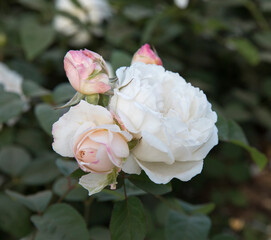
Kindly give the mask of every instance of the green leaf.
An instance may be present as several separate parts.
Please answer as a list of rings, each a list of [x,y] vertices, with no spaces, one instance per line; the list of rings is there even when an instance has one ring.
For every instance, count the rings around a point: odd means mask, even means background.
[[[14,201],[4,194],[0,192],[0,229],[14,236],[18,239],[24,236],[29,233],[31,229],[31,225],[29,220],[30,216],[30,214],[28,210],[23,206],[19,203],[15,201]]]
[[[128,177],[129,181],[130,181],[139,188],[145,191],[155,195],[161,195],[172,191],[171,183],[163,184],[156,184],[150,180],[146,174],[142,171],[140,175],[132,175]]]
[[[23,102],[20,96],[14,93],[6,92],[1,92],[0,97],[0,124],[3,123],[7,122],[10,119],[15,117],[19,115],[24,111],[26,102],[25,104],[24,100]]]
[[[116,71],[119,67],[126,66],[130,66],[132,58],[132,56],[126,52],[119,50],[114,50],[111,56],[110,61],[112,65],[113,70]]]
[[[31,210],[35,212],[42,212],[45,210],[49,203],[52,197],[52,192],[48,190],[46,191],[39,192],[35,194],[26,196],[23,195],[9,190],[7,190],[6,193],[12,198],[13,198],[24,205]]]
[[[70,174],[70,177],[77,179],[78,179],[84,175],[89,174],[85,172],[81,169],[79,168],[77,169]]]
[[[56,108],[57,109],[61,109],[73,106],[79,103],[85,96],[84,94],[77,92],[76,92],[74,96],[65,104],[61,106]]]
[[[210,213],[214,210],[215,206],[215,204],[214,203],[210,203],[197,205],[193,205],[189,203],[185,202],[181,200],[177,200],[178,204],[180,204],[180,205],[184,211],[185,211],[189,214],[194,214],[198,213],[199,214],[203,214],[205,215]]]
[[[215,236],[210,240],[237,240],[239,239],[234,236],[227,234],[220,234]]]
[[[262,153],[255,148],[247,145],[242,142],[234,140],[230,142],[232,142],[233,143],[244,148],[245,149],[249,152],[251,157],[253,160],[261,170],[265,167],[268,161],[267,157]]]
[[[260,169],[264,168],[268,161],[265,155],[257,150],[256,148],[249,146],[249,145],[245,136],[240,126],[235,122],[231,120],[227,120],[221,116],[218,116],[218,121],[216,125],[218,128],[218,133],[220,140],[230,142],[246,149],[249,153],[254,162],[257,164]]]
[[[42,185],[50,182],[54,180],[59,174],[58,168],[57,168],[55,164],[55,160],[48,159],[50,160],[35,161],[30,164],[25,170],[21,178],[22,183],[26,184],[27,185]]]
[[[58,195],[60,197],[64,195],[69,189],[69,188],[73,188],[69,192],[65,197],[65,200],[74,201],[81,201],[85,200],[88,196],[88,194],[86,190],[79,185],[77,180],[73,179],[61,178],[54,183],[53,188],[54,193]]]
[[[269,31],[267,32],[260,32],[254,35],[254,40],[261,46],[265,48],[270,50],[271,48],[271,32]]]
[[[18,0],[18,2],[25,6],[30,8],[31,9],[42,11],[47,10],[49,6],[49,2],[47,2],[44,0],[34,0],[36,1],[30,0]]]
[[[23,148],[14,146],[8,146],[3,148],[2,148],[0,152],[0,169],[4,172],[13,176],[19,176],[28,165],[30,164],[31,160],[30,156]]]
[[[110,228],[112,240],[143,240],[146,234],[146,218],[144,212],[143,206],[139,199],[135,197],[132,197],[120,202],[115,203],[110,224]]]
[[[38,230],[35,240],[80,240],[89,240],[89,234],[85,223],[82,217],[75,209],[70,206],[66,204],[55,204],[50,207],[46,211],[43,216],[32,216],[31,219],[37,228]]]
[[[55,103],[59,104],[67,101],[72,98],[75,94],[76,92],[73,88],[69,83],[61,83],[54,89],[53,94],[53,98]]]
[[[28,19],[24,19],[20,28],[20,35],[22,46],[28,60],[32,60],[40,54],[52,43],[54,39],[55,33],[54,29],[51,26],[47,25],[43,25],[39,24],[38,20],[34,18],[26,18]]]
[[[14,128],[10,128],[6,127],[7,128],[2,128],[0,132],[0,148],[1,148],[8,145],[12,144],[14,141],[15,133]]]
[[[53,107],[47,104],[42,103],[42,104],[37,105],[35,109],[35,114],[43,130],[50,135],[52,134],[52,125],[63,115],[63,111],[54,109]]]
[[[124,200],[125,198],[123,185],[121,188],[114,190],[104,189],[99,193],[97,193],[95,197],[99,200],[98,201],[117,201]],[[125,181],[126,193],[128,197],[133,196],[143,195],[146,194],[146,193],[147,192],[143,191],[130,182],[129,181]]]
[[[50,91],[42,87],[38,84],[32,81],[28,80],[27,81],[23,81],[23,85],[22,86],[24,94],[29,97],[39,97],[43,96],[51,94],[50,93]]]
[[[108,240],[112,239],[110,237],[110,232],[107,228],[100,226],[94,226],[96,227],[92,227],[89,232],[90,234],[90,239],[93,240]]]
[[[260,61],[260,55],[258,49],[248,40],[244,38],[238,38],[234,39],[229,39],[228,42],[229,45],[234,48],[246,59],[249,64],[253,65],[257,65]]]
[[[76,170],[78,169],[78,163],[77,165],[76,161],[64,160],[59,158],[58,160],[57,158],[56,164],[61,173],[65,176],[68,176]]]
[[[231,120],[228,120],[221,116],[218,116],[218,120],[216,124],[216,125],[218,129],[218,133],[220,140],[224,141],[228,141],[230,142],[234,140],[240,141],[241,142],[245,144],[248,144],[248,142],[244,133],[240,126],[235,122]]]
[[[209,218],[207,216],[201,215],[197,215],[187,216],[181,213],[174,211],[171,210],[168,217],[166,224],[165,231],[166,239],[169,240],[196,240],[198,239],[203,240],[207,239],[209,231],[211,226],[211,222]]]

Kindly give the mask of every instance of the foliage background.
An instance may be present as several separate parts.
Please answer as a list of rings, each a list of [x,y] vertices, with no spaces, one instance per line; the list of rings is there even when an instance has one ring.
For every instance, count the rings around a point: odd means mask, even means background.
[[[143,239],[146,231],[146,239],[197,239],[228,240],[241,239],[254,240],[271,238],[271,186],[270,161],[265,165],[266,157],[250,146],[254,146],[270,159],[271,153],[271,101],[271,4],[269,0],[191,0],[187,9],[179,9],[173,1],[151,0],[110,0],[113,16],[102,24],[104,34],[98,37],[92,36],[92,40],[83,47],[97,52],[110,62],[114,70],[123,65],[129,65],[133,54],[141,45],[147,42],[154,46],[162,59],[166,69],[178,72],[188,81],[204,90],[219,115],[218,125],[221,142],[211,152],[205,160],[204,171],[189,182],[172,181],[172,186],[154,186],[143,176],[126,180],[128,194],[139,197],[130,197],[127,206],[121,201],[124,197],[122,179],[116,192],[106,190],[90,199],[84,189],[77,185],[77,175],[69,176],[76,168],[74,161],[62,158],[52,151],[51,125],[64,113],[54,108],[70,99],[74,92],[67,82],[63,67],[63,57],[68,50],[79,48],[69,44],[69,38],[58,33],[53,28],[52,21],[59,12],[55,9],[53,1],[39,0],[1,0],[0,5],[0,60],[24,77],[23,90],[28,99],[30,108],[24,112],[19,97],[0,90],[0,122],[4,124],[0,134],[0,239],[110,239],[109,224],[112,239]],[[127,230],[123,218],[131,222],[137,231]],[[131,219],[124,214],[128,207],[137,219]],[[18,118],[15,125],[9,126],[8,119]],[[77,22],[79,27],[90,28]],[[112,218],[111,217],[114,202],[116,202]],[[120,230],[123,235],[115,235]]]

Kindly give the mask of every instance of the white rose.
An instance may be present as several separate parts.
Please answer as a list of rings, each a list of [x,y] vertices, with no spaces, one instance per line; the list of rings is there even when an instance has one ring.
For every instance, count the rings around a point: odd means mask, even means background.
[[[189,0],[174,0],[176,6],[182,9],[184,9],[188,6],[189,2]]]
[[[14,71],[9,69],[6,65],[0,62],[0,85],[2,85],[5,91],[8,92],[16,93],[16,94],[20,95],[21,99],[25,102],[25,106],[24,110],[26,111],[29,109],[29,105],[27,104],[27,100],[24,94],[23,95],[22,87],[23,79],[21,75]],[[15,124],[18,119],[17,117],[10,119],[7,124],[11,126]],[[0,123],[0,129],[2,127]]]
[[[2,84],[4,88],[5,91],[10,92],[16,93],[22,97],[23,98],[25,98],[22,91],[22,86],[23,78],[16,72],[9,69],[5,64],[1,63],[0,64],[0,84]]]
[[[89,24],[93,25],[90,30],[96,35],[101,34],[101,30],[97,26],[107,19],[111,16],[111,10],[109,5],[106,0],[77,0],[81,7],[79,7],[75,4],[74,4],[72,0],[56,0],[56,9],[67,13],[76,18],[84,24]],[[81,46],[88,43],[91,39],[90,32],[82,28],[77,24],[70,18],[63,15],[57,15],[54,20],[54,25],[56,30],[67,36],[73,36],[71,43],[75,45]]]
[[[215,125],[217,118],[216,113],[211,110],[211,105],[202,91],[192,86],[176,73],[167,71],[161,66],[153,65],[149,65],[142,63],[136,63],[129,67],[123,67],[117,70],[117,76],[119,79],[119,88],[115,89],[110,104],[110,110],[114,112],[118,115],[128,131],[132,132],[136,137],[141,139],[138,145],[133,149],[132,154],[123,168],[127,173],[139,173],[142,168],[153,182],[166,184],[173,178],[177,178],[183,181],[187,181],[201,172],[203,165],[203,160],[207,154],[218,142],[217,129]]]

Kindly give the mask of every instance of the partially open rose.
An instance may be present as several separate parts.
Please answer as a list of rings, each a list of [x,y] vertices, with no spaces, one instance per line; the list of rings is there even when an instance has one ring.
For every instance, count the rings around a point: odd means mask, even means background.
[[[121,167],[122,163],[122,159],[129,155],[129,150],[127,142],[133,137],[127,132],[122,130],[116,125],[110,112],[104,108],[100,106],[89,104],[82,100],[79,104],[73,107],[56,122],[53,126],[53,138],[54,136],[53,148],[56,152],[65,157],[75,157],[81,169],[87,172],[93,172],[100,173],[111,172],[114,167]]]
[[[54,136],[53,148],[57,153],[65,157],[75,157],[81,169],[86,172],[90,172],[91,176],[85,175],[82,177],[83,181],[87,178],[91,178],[93,180],[86,181],[86,185],[81,184],[93,194],[97,189],[91,192],[93,185],[89,186],[91,181],[96,182],[103,181],[104,186],[112,183],[108,179],[107,175],[118,171],[122,166],[124,158],[128,157],[129,153],[128,143],[133,137],[127,132],[120,129],[119,126],[114,123],[114,120],[110,112],[103,107],[90,104],[82,100],[79,104],[73,107],[56,122],[53,126],[53,138]]]

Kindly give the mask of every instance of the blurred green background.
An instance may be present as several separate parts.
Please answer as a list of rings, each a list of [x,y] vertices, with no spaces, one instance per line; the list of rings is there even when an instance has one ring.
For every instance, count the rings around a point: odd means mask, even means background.
[[[73,161],[69,161],[68,174],[63,173],[63,159],[51,150],[51,125],[66,111],[53,109],[69,100],[75,92],[67,82],[63,66],[63,59],[67,50],[86,48],[99,53],[111,64],[114,70],[121,66],[128,66],[135,51],[144,43],[148,43],[155,47],[167,70],[178,72],[189,82],[203,90],[219,115],[218,127],[221,142],[211,152],[205,160],[203,172],[186,183],[176,180],[172,181],[172,193],[167,193],[166,198],[174,197],[193,204],[215,203],[207,206],[203,213],[208,213],[212,221],[209,239],[216,240],[232,240],[236,239],[255,240],[271,240],[271,234],[271,100],[271,0],[190,0],[187,7],[183,8],[178,7],[173,0],[110,0],[107,5],[100,0],[94,1],[60,1],[40,0],[0,0],[0,63],[19,74],[15,76],[9,76],[0,68],[0,118],[1,129],[0,134],[0,239],[20,239],[30,234],[29,239],[36,239],[31,233],[34,228],[30,218],[30,212],[20,202],[11,199],[15,192],[25,195],[34,194],[48,189],[51,203],[59,200],[67,202],[83,215],[91,232],[92,239],[108,239],[108,229],[113,203],[109,201],[104,202],[105,195],[98,195],[90,202],[85,191],[72,180],[76,187],[66,196],[69,171],[76,168]],[[166,208],[156,197],[142,194],[141,198],[148,217],[148,230],[146,239],[164,239]],[[7,81],[11,82],[13,78],[20,78],[20,91],[6,90],[5,85]],[[269,160],[265,166],[264,154]],[[261,151],[264,155],[258,152],[251,146]]]

